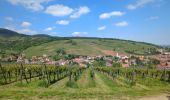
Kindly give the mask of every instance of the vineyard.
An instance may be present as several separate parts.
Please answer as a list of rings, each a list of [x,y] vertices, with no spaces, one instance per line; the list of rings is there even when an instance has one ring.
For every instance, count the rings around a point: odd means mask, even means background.
[[[127,69],[123,68],[107,68],[97,67],[99,68],[94,68],[98,71],[104,74],[106,74],[106,75],[114,80],[117,80],[122,81],[128,85],[126,86],[134,86],[138,83],[144,84],[146,79],[160,80],[161,81],[165,82],[170,83],[170,71],[164,69],[164,70],[148,69],[131,68]],[[150,84],[148,83],[147,83],[148,85]]]
[[[21,85],[24,80],[27,83],[31,82],[33,78],[38,78],[38,79],[43,81],[44,86],[47,87],[52,84],[68,76],[69,76],[69,80],[71,81],[72,79],[77,80],[78,76],[82,73],[83,68],[79,68],[78,66],[67,67],[63,66],[62,67],[51,65],[32,65],[14,64],[7,64],[1,65],[0,63],[0,84],[3,85],[4,85],[12,83],[19,81],[20,81]]]
[[[81,68],[78,66],[60,66],[40,64],[31,65],[27,64],[0,64],[0,99],[14,99],[18,100],[23,99],[33,100],[42,99],[55,99],[53,100],[60,99],[78,99],[82,98],[89,99],[115,99],[113,98],[120,99],[139,98],[143,96],[158,94],[163,93],[170,93],[170,71],[168,70],[145,69],[133,68],[127,68],[129,69],[124,68],[102,67],[97,67]]]

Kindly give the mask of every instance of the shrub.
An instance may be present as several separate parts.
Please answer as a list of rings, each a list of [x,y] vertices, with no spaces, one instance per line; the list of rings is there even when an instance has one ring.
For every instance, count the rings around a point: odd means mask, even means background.
[[[28,83],[24,83],[18,82],[15,84],[15,86],[20,87],[27,87],[28,85]]]
[[[74,81],[68,81],[66,84],[67,87],[74,88],[78,88],[78,86],[76,82]]]
[[[43,80],[41,80],[38,82],[38,86],[43,87],[47,87],[48,85],[47,81]]]

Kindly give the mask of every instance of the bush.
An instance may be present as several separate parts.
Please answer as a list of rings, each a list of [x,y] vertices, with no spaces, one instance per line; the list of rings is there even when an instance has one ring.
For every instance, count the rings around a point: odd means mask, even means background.
[[[66,84],[67,87],[74,88],[78,88],[78,86],[76,82],[74,81],[68,81]]]
[[[1,79],[0,81],[0,85],[3,85],[4,83]]]
[[[41,80],[38,82],[38,86],[43,87],[47,87],[48,85],[47,81],[43,80]]]
[[[27,87],[28,85],[28,83],[24,83],[18,82],[15,84],[15,86],[20,87]]]
[[[118,68],[122,67],[121,63],[114,63],[113,62],[112,67],[117,67]]]

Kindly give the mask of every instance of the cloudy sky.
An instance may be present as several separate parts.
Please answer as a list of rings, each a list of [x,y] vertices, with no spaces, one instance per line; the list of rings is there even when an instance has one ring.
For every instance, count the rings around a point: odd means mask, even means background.
[[[55,36],[77,36],[98,37],[103,37],[124,39],[148,42],[158,44],[170,44],[170,0],[0,0],[0,27],[10,29],[21,33],[30,35],[35,34],[47,34]]]

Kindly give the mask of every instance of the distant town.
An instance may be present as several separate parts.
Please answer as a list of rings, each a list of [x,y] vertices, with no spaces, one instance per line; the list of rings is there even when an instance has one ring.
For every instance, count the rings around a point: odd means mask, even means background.
[[[166,52],[162,49],[160,49],[159,52],[159,54],[155,55],[150,55],[146,56],[140,55],[142,56],[132,55],[128,55],[116,53],[115,55],[109,55],[101,56],[103,55],[93,56],[83,56],[67,55],[72,57],[63,58],[65,57],[58,57],[55,61],[50,55],[44,54],[41,56],[32,56],[30,59],[26,58],[25,54],[22,54],[19,56],[12,55],[5,59],[7,61],[19,63],[32,64],[51,64],[60,66],[69,65],[77,65],[81,67],[87,67],[90,65],[104,66],[111,67],[121,67],[125,68],[132,67],[147,67],[161,69],[170,69],[170,52]],[[66,55],[64,52],[63,54],[61,50],[59,50],[57,55],[59,56]]]

